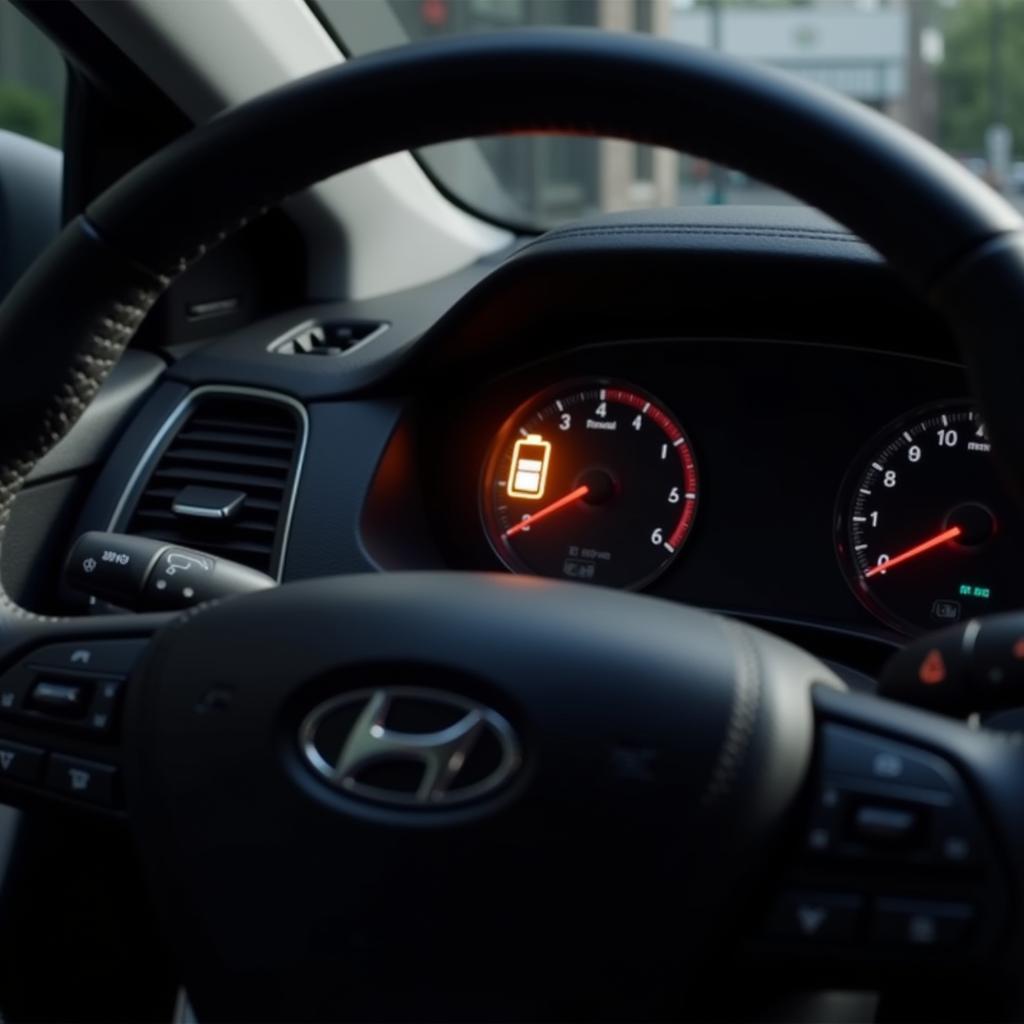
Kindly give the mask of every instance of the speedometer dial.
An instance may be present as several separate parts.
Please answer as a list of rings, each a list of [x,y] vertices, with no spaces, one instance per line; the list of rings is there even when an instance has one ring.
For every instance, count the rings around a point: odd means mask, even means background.
[[[598,381],[562,385],[532,399],[514,414],[496,441],[484,473],[481,500],[485,528],[495,552],[512,570],[621,587],[639,587],[659,573],[676,557],[691,531],[698,500],[697,469],[690,441],[679,424],[656,399],[628,384]]]
[[[979,614],[1019,605],[1024,599],[1024,586],[1019,569],[1024,557],[1024,540],[1013,527],[1012,506],[993,465],[987,430],[977,411],[968,403],[950,403],[917,411],[881,432],[851,471],[839,505],[838,544],[842,564],[854,592],[879,618],[906,631],[934,628]]]

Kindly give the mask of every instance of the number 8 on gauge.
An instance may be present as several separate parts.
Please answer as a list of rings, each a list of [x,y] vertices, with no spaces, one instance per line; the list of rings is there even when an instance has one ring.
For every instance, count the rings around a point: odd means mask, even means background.
[[[633,385],[599,380],[563,384],[530,399],[513,414],[496,439],[484,471],[481,492],[481,512],[487,536],[498,557],[514,571],[636,589],[653,579],[673,561],[690,535],[698,503],[698,475],[691,442],[675,418],[654,398]]]

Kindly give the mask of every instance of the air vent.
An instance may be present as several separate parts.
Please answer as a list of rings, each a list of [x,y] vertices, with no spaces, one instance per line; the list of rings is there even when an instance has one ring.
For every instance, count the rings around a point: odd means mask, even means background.
[[[346,320],[307,324],[270,344],[268,351],[290,355],[337,356],[345,355],[357,346],[367,343],[386,331],[389,325],[384,322]]]
[[[297,410],[282,402],[217,393],[198,397],[156,462],[130,516],[127,532],[201,549],[277,576],[285,539],[290,499],[295,482],[304,426]],[[197,505],[196,496],[207,499],[207,508]]]

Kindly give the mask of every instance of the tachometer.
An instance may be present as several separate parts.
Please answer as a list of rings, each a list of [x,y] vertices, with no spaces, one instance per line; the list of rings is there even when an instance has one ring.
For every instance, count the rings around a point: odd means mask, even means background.
[[[970,616],[1024,604],[1024,585],[1019,568],[1024,562],[1024,539],[1014,527],[1014,509],[995,471],[986,426],[975,409],[968,403],[949,403],[916,411],[878,435],[849,474],[837,515],[837,537],[841,563],[854,592],[881,620],[906,631],[936,628]]]
[[[698,499],[698,476],[691,442],[677,421],[659,402],[632,385],[599,381],[566,384],[531,399],[512,416],[497,438],[484,472],[481,499],[483,522],[494,550],[510,569],[621,587],[637,587],[652,579],[678,555],[693,525]]]

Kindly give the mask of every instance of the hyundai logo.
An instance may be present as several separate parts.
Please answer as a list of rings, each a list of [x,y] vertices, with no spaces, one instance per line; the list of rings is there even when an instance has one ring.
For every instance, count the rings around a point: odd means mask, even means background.
[[[318,775],[343,792],[374,803],[400,807],[445,808],[494,793],[514,775],[522,762],[518,740],[509,722],[495,710],[460,695],[428,688],[383,686],[351,692],[322,703],[307,715],[300,726],[299,742],[302,755]]]

